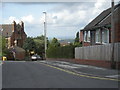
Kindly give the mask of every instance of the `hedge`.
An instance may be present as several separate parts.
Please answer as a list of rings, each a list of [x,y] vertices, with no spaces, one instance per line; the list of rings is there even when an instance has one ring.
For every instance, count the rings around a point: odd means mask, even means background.
[[[69,46],[59,47],[51,47],[47,49],[47,58],[74,58],[74,52],[75,46],[71,46],[73,45]]]

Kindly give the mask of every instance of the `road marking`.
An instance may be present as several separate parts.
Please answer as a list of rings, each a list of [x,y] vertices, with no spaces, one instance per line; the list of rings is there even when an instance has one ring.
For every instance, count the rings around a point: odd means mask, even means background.
[[[49,67],[60,70],[61,71],[68,72],[66,73],[72,74],[77,76],[90,78],[102,80],[109,80],[116,81],[120,81],[120,80],[117,79],[107,78],[95,76],[84,75],[80,74],[67,70],[60,68],[50,65],[42,63],[39,63]]]
[[[27,62],[25,61],[7,61],[8,62]],[[6,61],[5,61],[5,62],[6,62]]]

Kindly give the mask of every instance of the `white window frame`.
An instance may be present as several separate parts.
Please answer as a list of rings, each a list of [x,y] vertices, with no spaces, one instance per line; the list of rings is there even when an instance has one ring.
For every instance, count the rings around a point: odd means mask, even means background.
[[[87,42],[90,42],[90,31],[87,31]]]
[[[102,30],[98,29],[97,29],[95,33],[95,43],[101,43],[101,41],[99,39],[101,38],[100,31]],[[99,36],[98,37],[98,35],[99,35]],[[97,39],[98,39],[98,40],[97,41]]]
[[[109,43],[109,30],[105,29],[103,31],[102,29],[102,44],[105,44]],[[106,39],[107,37],[107,42],[105,42],[103,41],[104,39],[103,32],[106,31],[107,31],[107,35]]]
[[[89,40],[90,36],[90,31],[84,31],[84,37],[83,35],[84,41],[85,42],[90,42],[90,38]]]
[[[84,42],[86,42],[86,31],[84,31],[84,36],[83,34]]]

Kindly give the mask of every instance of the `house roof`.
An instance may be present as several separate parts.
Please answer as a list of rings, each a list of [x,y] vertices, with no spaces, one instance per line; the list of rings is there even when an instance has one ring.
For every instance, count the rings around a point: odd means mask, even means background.
[[[0,25],[0,28],[1,26],[3,30],[2,31],[2,32],[0,32],[1,33],[3,34],[1,35],[5,37],[11,36],[13,32],[12,33],[13,29],[13,25],[11,24],[2,24],[4,25]]]
[[[87,29],[91,30],[95,28],[107,25],[110,25],[111,23],[111,8],[109,8],[105,10],[100,14],[92,21],[87,25],[85,27],[83,30],[89,30]],[[120,4],[119,4],[115,6],[114,11],[114,18],[118,17],[118,16],[120,13]]]

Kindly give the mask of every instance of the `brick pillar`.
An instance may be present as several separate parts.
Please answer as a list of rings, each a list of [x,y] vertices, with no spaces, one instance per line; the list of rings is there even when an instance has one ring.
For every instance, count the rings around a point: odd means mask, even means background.
[[[83,40],[83,31],[80,31],[80,42],[84,41]]]
[[[119,7],[115,15],[114,16],[114,24],[115,28],[114,26],[115,30],[115,42],[120,42],[120,9]]]

